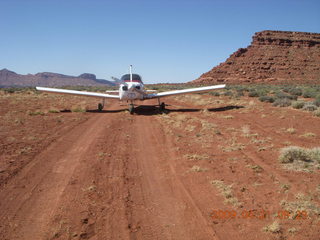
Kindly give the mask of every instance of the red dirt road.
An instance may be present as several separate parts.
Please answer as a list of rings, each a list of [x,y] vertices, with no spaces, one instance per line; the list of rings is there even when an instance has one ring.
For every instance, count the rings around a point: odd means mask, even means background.
[[[1,206],[1,239],[66,239],[70,238],[99,239],[215,239],[215,233],[209,225],[209,217],[203,214],[175,173],[174,161],[175,155],[174,150],[154,116],[131,116],[124,112],[114,113],[92,114],[89,120],[79,125],[43,150],[18,174],[0,192]]]
[[[289,144],[315,148],[319,143],[320,129],[316,127],[320,120],[305,113],[275,108],[259,102],[257,107],[253,107],[246,101],[237,103],[240,107],[234,107],[228,102],[222,102],[209,111],[201,111],[212,106],[212,102],[200,107],[180,98],[167,100],[171,105],[168,114],[158,115],[155,109],[138,109],[138,114],[131,115],[116,103],[106,107],[107,111],[100,113],[95,112],[79,113],[86,116],[87,120],[83,121],[56,136],[54,140],[42,148],[17,173],[12,175],[0,189],[0,239],[6,240],[53,239],[191,239],[199,240],[216,239],[316,239],[319,234],[319,217],[310,212],[308,219],[301,220],[283,219],[279,220],[282,229],[275,233],[265,232],[261,229],[274,222],[275,218],[272,214],[282,209],[281,201],[285,199],[289,203],[294,202],[298,193],[312,196],[312,209],[319,207],[320,193],[316,190],[319,183],[319,170],[311,172],[293,172],[282,169],[277,159],[279,149]],[[264,209],[270,211],[270,217],[264,220],[241,218],[240,213],[250,209]],[[236,210],[240,214],[236,219],[213,219],[211,215],[213,210]],[[224,199],[217,188],[210,183],[214,180],[218,180],[232,187],[233,198]],[[306,132],[313,132],[315,137],[300,137]],[[286,132],[288,127],[296,129],[294,135]],[[228,199],[238,199],[234,204],[226,203]],[[283,191],[283,184],[288,185],[289,191]],[[207,100],[209,96],[201,96],[201,100]]]

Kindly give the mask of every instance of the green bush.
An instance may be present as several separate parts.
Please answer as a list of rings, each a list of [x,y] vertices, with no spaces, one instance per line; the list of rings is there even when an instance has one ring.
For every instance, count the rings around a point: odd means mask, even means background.
[[[316,97],[318,93],[316,89],[312,88],[308,88],[304,90],[302,96],[305,98],[314,98]]]
[[[303,92],[302,91],[300,88],[293,88],[289,90],[288,93],[295,96],[301,96]]]
[[[293,100],[291,100],[287,98],[279,98],[278,100],[277,98],[273,104],[273,106],[286,107],[290,106],[292,101]]]
[[[275,98],[271,96],[260,96],[259,99],[261,102],[266,102],[273,103],[275,100]]]
[[[291,104],[292,107],[296,109],[300,109],[304,107],[305,103],[304,101],[293,101]]]
[[[279,92],[277,93],[276,94],[276,98],[281,99],[286,99],[284,98],[292,100],[297,100],[297,96],[295,96],[283,93],[284,92]]]

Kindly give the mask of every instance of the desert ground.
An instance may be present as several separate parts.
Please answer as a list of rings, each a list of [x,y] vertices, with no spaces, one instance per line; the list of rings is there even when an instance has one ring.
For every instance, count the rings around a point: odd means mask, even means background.
[[[141,102],[145,106],[137,107],[135,115],[130,115],[125,104],[110,100],[102,112],[96,112],[97,99],[56,95],[38,94],[32,91],[19,93],[1,93],[0,98],[0,239],[6,240],[67,239],[90,239],[94,240],[117,239],[190,239],[195,240],[222,239],[302,239],[317,240],[320,235],[320,186],[319,163],[313,162],[280,163],[279,156],[283,148],[293,146],[308,148],[320,147],[320,119],[309,112],[287,107],[279,108],[246,96],[235,98],[202,94],[179,96],[165,99],[167,110],[161,113],[154,105],[157,101]]]

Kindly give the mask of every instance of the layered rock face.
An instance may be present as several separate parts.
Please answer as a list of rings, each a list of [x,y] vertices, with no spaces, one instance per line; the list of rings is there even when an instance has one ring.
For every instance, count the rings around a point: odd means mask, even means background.
[[[302,83],[320,83],[320,34],[316,33],[277,31],[263,31],[255,34],[251,45],[246,48],[241,48],[231,55],[227,60],[208,72],[203,74],[192,83],[208,84],[215,83]]]

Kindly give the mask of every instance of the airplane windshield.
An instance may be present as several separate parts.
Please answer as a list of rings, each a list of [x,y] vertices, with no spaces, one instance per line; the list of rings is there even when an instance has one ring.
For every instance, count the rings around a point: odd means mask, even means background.
[[[136,82],[142,82],[141,77],[137,74],[132,74],[132,80]],[[123,81],[130,81],[130,74],[126,74],[122,76],[121,79]]]

